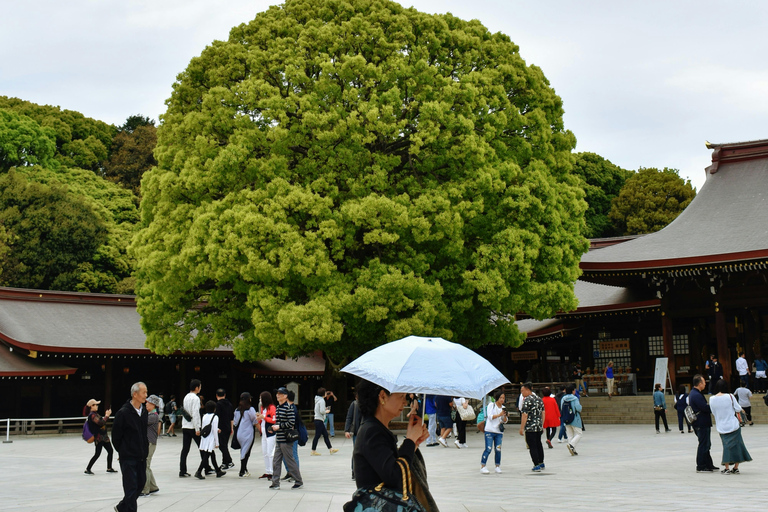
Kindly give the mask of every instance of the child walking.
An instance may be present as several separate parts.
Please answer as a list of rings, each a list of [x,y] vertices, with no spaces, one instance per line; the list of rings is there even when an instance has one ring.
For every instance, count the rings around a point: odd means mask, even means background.
[[[215,401],[208,401],[205,405],[205,414],[201,421],[201,438],[199,448],[201,456],[201,462],[194,476],[199,479],[206,479],[203,474],[204,468],[208,467],[209,457],[211,462],[211,467],[215,468],[217,479],[227,474],[219,466],[216,460],[215,451],[219,446],[218,433],[219,435],[218,422],[218,416],[215,415],[216,405]],[[204,435],[207,429],[207,425],[211,425],[208,434]]]

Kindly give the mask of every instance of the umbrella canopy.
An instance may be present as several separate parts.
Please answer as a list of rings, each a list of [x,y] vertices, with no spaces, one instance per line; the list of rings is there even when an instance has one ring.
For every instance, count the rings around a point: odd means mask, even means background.
[[[466,347],[440,338],[410,336],[405,338],[383,345],[364,354],[343,368],[342,372],[353,374],[383,387],[392,393],[408,392],[482,399],[487,393],[510,381],[485,359]]]

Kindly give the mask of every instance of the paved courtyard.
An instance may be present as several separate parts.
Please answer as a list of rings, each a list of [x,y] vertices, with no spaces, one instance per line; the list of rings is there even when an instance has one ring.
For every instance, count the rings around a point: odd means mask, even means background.
[[[572,457],[562,443],[545,450],[546,471],[537,474],[530,471],[532,465],[523,439],[511,424],[504,436],[502,474],[480,475],[478,466],[483,447],[481,434],[468,434],[469,449],[435,447],[423,448],[431,490],[442,512],[551,511],[668,511],[732,509],[755,510],[764,508],[768,453],[768,426],[760,425],[744,428],[744,438],[754,461],[743,465],[741,475],[697,474],[694,469],[696,442],[694,434],[669,433],[657,435],[651,422],[647,425],[590,425],[578,449],[579,455]],[[354,490],[349,467],[353,444],[337,434],[333,445],[341,450],[336,455],[309,456],[309,446],[299,449],[305,489],[294,491],[285,485],[280,491],[269,490],[267,481],[255,478],[264,471],[259,444],[255,447],[248,467],[253,476],[239,479],[235,471],[220,479],[210,477],[204,481],[177,477],[181,437],[160,439],[153,466],[161,492],[139,500],[139,512],[180,511],[189,512],[238,511],[303,512],[340,511]],[[60,512],[111,511],[122,495],[120,475],[106,474],[106,456],[103,452],[91,477],[82,473],[94,450],[76,435],[35,437],[13,437],[13,443],[0,445],[0,510]],[[713,458],[717,464],[722,450],[718,434],[712,433]],[[188,458],[191,471],[199,462],[198,453],[193,451]]]

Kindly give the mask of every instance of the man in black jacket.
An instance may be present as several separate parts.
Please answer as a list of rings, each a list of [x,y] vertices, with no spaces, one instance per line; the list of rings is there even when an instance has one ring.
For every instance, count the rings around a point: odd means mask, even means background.
[[[234,408],[230,401],[226,398],[226,391],[220,387],[216,392],[217,401],[216,406],[216,414],[219,419],[219,448],[222,454],[222,459],[221,470],[225,470],[235,467],[228,448],[230,436],[232,432],[232,426],[234,415]]]
[[[688,403],[697,415],[696,419],[692,424],[698,439],[698,444],[696,460],[696,472],[712,472],[718,469],[713,463],[710,453],[711,443],[710,435],[712,426],[711,411],[710,407],[702,392],[706,387],[706,381],[702,375],[698,374],[693,377],[693,388],[688,398]]]
[[[147,398],[147,386],[142,382],[136,382],[131,388],[131,398],[116,412],[112,430],[112,442],[119,455],[124,492],[124,499],[113,509],[117,512],[137,512],[137,499],[146,482],[146,462],[149,447],[147,435],[148,413],[144,404]]]

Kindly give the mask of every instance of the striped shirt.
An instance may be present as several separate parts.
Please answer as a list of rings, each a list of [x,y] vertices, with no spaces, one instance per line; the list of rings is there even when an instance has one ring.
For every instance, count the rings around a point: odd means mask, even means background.
[[[275,424],[280,425],[276,435],[278,443],[286,443],[285,431],[295,429],[295,416],[293,408],[286,400],[285,402],[277,407],[275,419]]]

